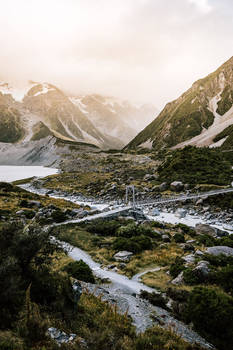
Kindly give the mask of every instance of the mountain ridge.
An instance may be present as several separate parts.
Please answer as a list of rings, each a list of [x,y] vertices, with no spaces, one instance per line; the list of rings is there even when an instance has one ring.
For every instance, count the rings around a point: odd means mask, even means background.
[[[146,143],[151,145],[155,149],[178,147],[183,147],[188,144],[198,146],[217,146],[214,141],[215,137],[227,127],[233,123],[233,110],[231,110],[233,103],[233,93],[232,89],[233,81],[233,56],[229,60],[222,65],[215,71],[204,78],[198,80],[192,84],[192,86],[177,99],[169,102],[161,112],[158,117],[154,120],[135,137],[124,149],[136,148],[141,146]]]

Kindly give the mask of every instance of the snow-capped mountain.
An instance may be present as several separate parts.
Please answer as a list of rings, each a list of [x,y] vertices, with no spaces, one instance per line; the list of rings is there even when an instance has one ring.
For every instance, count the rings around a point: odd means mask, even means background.
[[[152,147],[156,149],[160,149],[164,147],[172,147],[179,148],[187,145],[217,147],[219,146],[226,148],[233,145],[233,127],[230,126],[233,124],[233,57],[213,73],[204,78],[195,82],[190,89],[183,94],[175,101],[168,103],[156,119],[143,130],[129,143],[128,148],[143,147]]]
[[[121,148],[135,136],[140,129],[144,126],[148,119],[152,119],[156,114],[156,109],[152,106],[137,107],[110,97],[104,97],[99,95],[77,96],[69,96],[52,84],[44,83],[30,82],[28,86],[23,89],[15,89],[5,82],[0,82],[0,142],[24,142],[34,141],[48,136],[52,136],[69,141],[88,143],[93,144],[102,149],[113,148]],[[140,120],[144,120],[144,125]]]

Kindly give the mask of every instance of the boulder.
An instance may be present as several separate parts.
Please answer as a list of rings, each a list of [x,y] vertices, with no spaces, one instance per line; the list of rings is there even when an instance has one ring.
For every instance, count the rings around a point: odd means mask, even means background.
[[[163,183],[159,185],[159,188],[160,192],[166,191],[168,188],[168,184],[165,182],[163,182]]]
[[[184,208],[181,208],[177,209],[177,210],[175,214],[176,217],[181,218],[185,218],[187,214],[187,210],[183,209]]]
[[[121,262],[129,262],[131,257],[132,257],[133,253],[132,252],[124,251],[120,251],[114,255],[115,262],[116,261]]]
[[[195,255],[194,254],[191,254],[187,255],[181,258],[187,263],[185,264],[193,264],[195,261]]]
[[[195,249],[191,244],[185,243],[181,243],[180,246],[184,251],[194,251]]]
[[[215,237],[216,237],[217,234],[216,229],[207,224],[196,224],[195,229],[196,234],[200,235],[205,234]]]
[[[227,246],[213,246],[215,247],[210,247],[206,249],[206,253],[211,255],[218,256],[222,254],[228,256],[233,256],[233,248],[231,248]]]
[[[204,260],[200,261],[199,261],[197,265],[193,270],[193,272],[199,275],[201,275],[201,277],[207,277],[210,272],[209,266],[209,262]]]
[[[178,192],[183,190],[184,188],[184,184],[180,181],[175,181],[171,183],[170,186],[171,190]]]
[[[204,253],[198,249],[197,251],[196,249],[195,256],[202,257],[200,256],[204,255]]]
[[[159,216],[160,215],[160,211],[156,208],[154,208],[151,213],[152,216]]]
[[[171,242],[170,237],[168,235],[164,234],[163,236],[162,234],[162,240],[165,242],[169,242],[167,243]]]
[[[172,284],[175,285],[179,285],[183,284],[184,280],[183,279],[183,270],[176,278],[171,281]]]

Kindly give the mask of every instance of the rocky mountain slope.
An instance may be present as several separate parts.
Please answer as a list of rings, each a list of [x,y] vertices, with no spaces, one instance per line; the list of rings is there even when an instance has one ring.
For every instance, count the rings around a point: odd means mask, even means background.
[[[141,118],[145,123],[155,115],[157,110],[152,106],[135,107],[126,102],[121,102],[116,99],[97,95],[81,96],[69,96],[52,84],[31,82],[29,86],[21,91],[13,89],[6,83],[0,83],[0,141],[5,143],[26,142],[38,140],[50,136],[54,136],[65,140],[79,142],[90,143],[95,145],[102,149],[111,148],[121,148],[134,137],[137,133],[144,125],[137,121]]]
[[[167,104],[157,118],[151,123],[132,140],[126,148],[146,147],[158,149],[166,147],[183,147],[187,145],[204,146],[216,147],[218,146],[229,147],[229,139],[231,132],[229,126],[233,124],[233,56],[217,70],[203,79],[196,81],[189,90],[188,90],[177,99]]]

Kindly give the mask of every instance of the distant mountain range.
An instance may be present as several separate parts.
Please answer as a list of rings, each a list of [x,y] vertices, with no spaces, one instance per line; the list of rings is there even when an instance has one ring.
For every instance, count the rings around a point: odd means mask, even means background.
[[[196,81],[189,90],[184,93],[177,99],[167,104],[156,119],[145,128],[127,145],[126,149],[145,148],[161,149],[166,147],[175,148],[180,148],[187,145],[217,147],[228,148],[233,146],[233,56],[217,70],[203,79]]]
[[[102,149],[115,148],[120,149],[126,144],[150,121],[158,114],[155,107],[148,105],[138,107],[127,102],[111,97],[107,97],[99,95],[75,96],[69,96],[52,84],[32,82],[25,89],[19,90],[13,88],[4,82],[0,82],[0,142],[5,143],[24,144],[28,142],[37,141],[50,136],[73,142],[80,142],[92,144]]]

